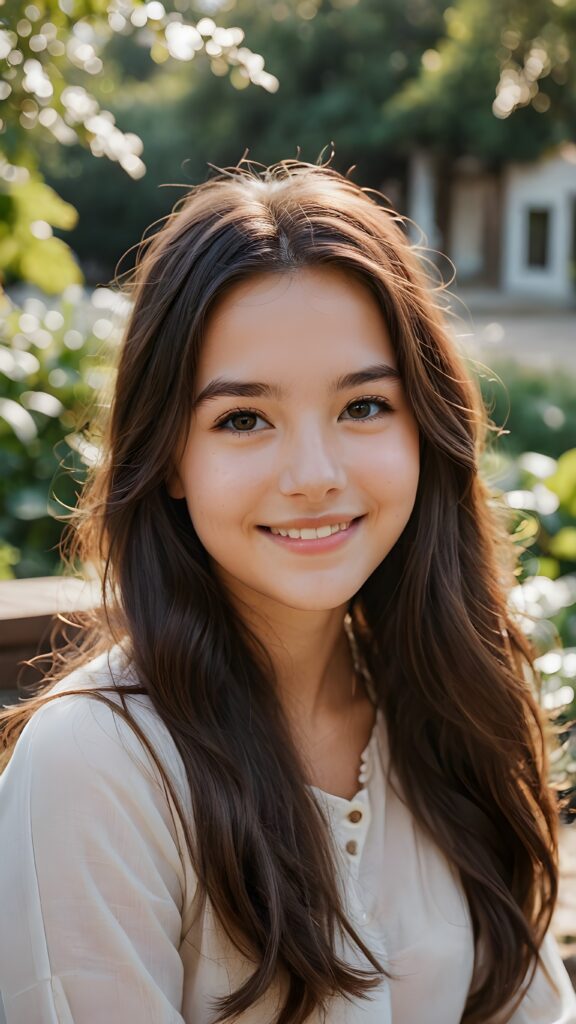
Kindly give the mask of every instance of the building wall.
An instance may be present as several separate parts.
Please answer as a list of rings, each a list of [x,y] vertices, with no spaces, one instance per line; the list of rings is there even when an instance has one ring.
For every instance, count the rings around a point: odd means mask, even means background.
[[[502,279],[503,290],[510,293],[569,303],[576,295],[573,278],[575,213],[576,207],[576,146],[567,146],[554,155],[535,164],[525,165],[511,164],[505,169]],[[537,219],[546,216],[548,225],[546,262],[544,266],[529,265],[529,238],[530,210]]]
[[[497,289],[501,287],[502,211],[503,193],[501,172],[497,169],[486,169],[478,159],[470,157],[462,157],[452,163],[450,178],[450,192],[447,228],[444,239],[447,253],[455,265],[458,283]]]
[[[484,276],[486,271],[484,245],[486,194],[486,180],[481,177],[461,177],[454,179],[451,198],[450,221],[450,256],[455,265],[459,281],[464,282]]]

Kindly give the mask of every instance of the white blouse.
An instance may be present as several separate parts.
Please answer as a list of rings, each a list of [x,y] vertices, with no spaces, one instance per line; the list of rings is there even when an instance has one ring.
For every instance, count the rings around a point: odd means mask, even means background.
[[[71,695],[43,706],[26,726],[0,782],[0,985],[7,1024],[209,1024],[215,1019],[211,1001],[235,990],[254,968],[229,943],[208,902],[201,900],[181,829],[156,767],[131,728],[102,702]],[[333,999],[325,1019],[334,1024],[459,1024],[472,978],[474,952],[469,909],[456,872],[420,828],[389,785],[386,731],[380,711],[371,738],[362,756],[358,793],[350,801],[312,788],[328,812],[338,862],[340,887],[349,913],[369,947],[400,977],[383,981],[368,1000]],[[555,995],[540,967],[512,1020],[513,1024],[576,1024],[576,997],[551,934],[542,946],[542,957],[559,990]],[[146,696],[128,697],[135,717],[153,743],[188,814],[192,811],[183,763],[168,732]],[[119,647],[60,681],[57,690],[110,684],[110,672],[117,681],[136,681]],[[279,1003],[280,989],[274,988],[239,1019],[244,1024],[270,1024]],[[341,952],[352,962],[362,962],[350,946]],[[322,1015],[315,1013],[309,1024],[321,1024]]]

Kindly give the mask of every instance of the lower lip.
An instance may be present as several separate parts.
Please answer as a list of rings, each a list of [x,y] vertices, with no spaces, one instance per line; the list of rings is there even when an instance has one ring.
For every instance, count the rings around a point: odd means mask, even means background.
[[[274,534],[269,530],[262,527],[258,528],[274,542],[292,551],[305,554],[316,554],[331,551],[341,546],[349,539],[358,532],[362,517],[355,518],[346,530],[341,530],[325,538],[317,538],[308,540],[297,538],[285,537],[279,534]]]

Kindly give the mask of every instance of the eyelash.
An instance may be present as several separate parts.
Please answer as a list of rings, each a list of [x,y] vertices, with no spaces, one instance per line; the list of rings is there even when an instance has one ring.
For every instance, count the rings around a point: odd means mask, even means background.
[[[240,431],[233,428],[226,428],[226,424],[236,416],[244,414],[248,414],[256,416],[262,419],[266,418],[257,410],[252,408],[245,407],[235,409],[229,412],[225,416],[215,423],[213,429],[218,430],[232,434],[236,436],[245,436],[261,432],[254,430],[248,430]],[[351,418],[351,422],[371,422],[392,412],[393,409],[389,401],[381,396],[363,396],[350,402],[344,411],[355,405],[366,403],[371,403],[376,404],[381,407],[376,414],[366,417],[357,419]]]

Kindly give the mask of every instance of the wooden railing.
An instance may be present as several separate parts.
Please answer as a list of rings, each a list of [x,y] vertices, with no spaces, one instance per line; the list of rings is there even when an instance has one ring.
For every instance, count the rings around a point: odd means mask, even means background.
[[[19,687],[40,681],[39,672],[21,664],[37,654],[47,652],[50,646],[50,636],[58,613],[68,614],[93,607],[99,599],[98,585],[61,577],[48,577],[31,579],[0,581],[0,704],[10,703],[17,699]]]

